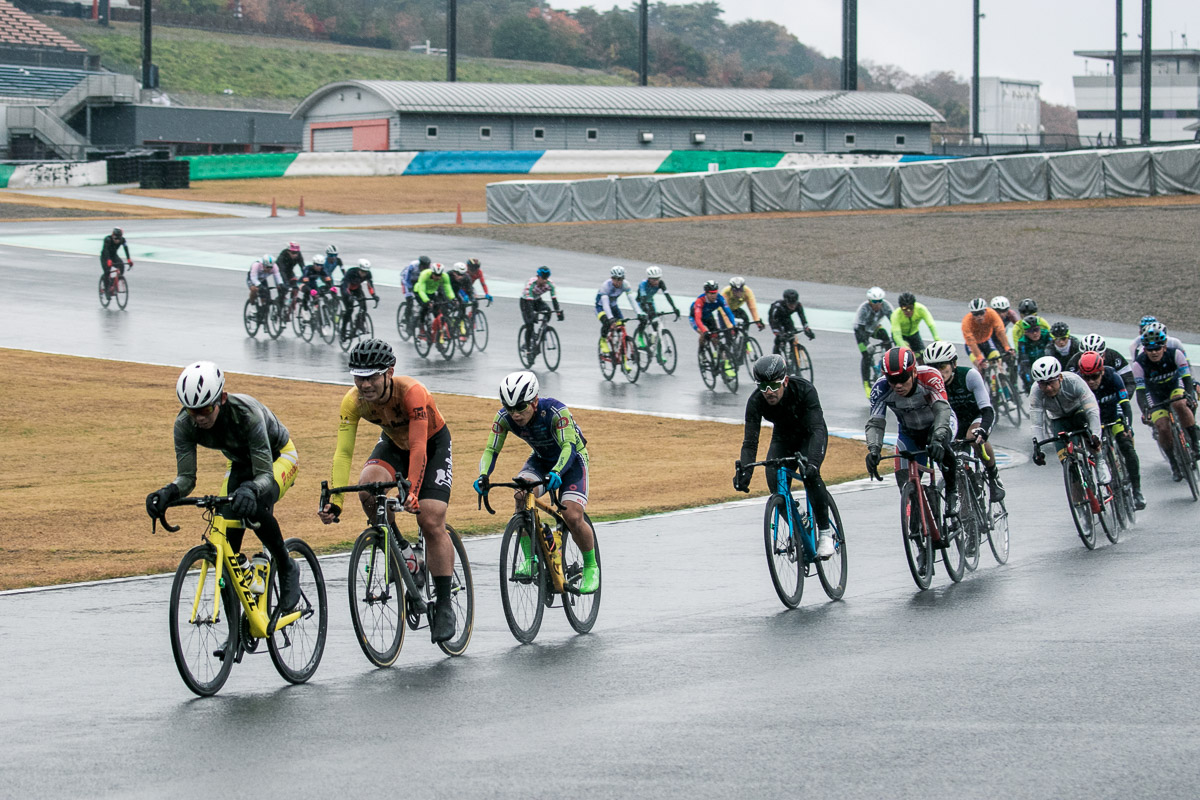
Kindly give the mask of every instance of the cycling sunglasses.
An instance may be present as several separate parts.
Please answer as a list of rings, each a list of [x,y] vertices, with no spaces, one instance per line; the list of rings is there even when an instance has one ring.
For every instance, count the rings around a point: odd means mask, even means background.
[[[217,401],[206,406],[195,408],[187,408],[185,409],[190,416],[194,418],[198,416],[205,416],[211,413],[219,404]]]
[[[913,375],[887,375],[886,377],[889,384],[896,385],[902,384],[909,380]]]
[[[524,401],[512,406],[505,406],[506,410],[512,413],[522,413],[531,405],[531,401]]]
[[[777,381],[759,382],[758,385],[759,390],[765,393],[775,391],[779,389],[783,386],[783,379]]]
[[[1143,349],[1148,352],[1156,352],[1165,349],[1165,345],[1158,345],[1156,346],[1144,346]]]
[[[1050,379],[1042,380],[1038,380],[1037,383],[1041,386],[1047,386],[1052,385],[1057,382],[1061,380],[1061,375]]]

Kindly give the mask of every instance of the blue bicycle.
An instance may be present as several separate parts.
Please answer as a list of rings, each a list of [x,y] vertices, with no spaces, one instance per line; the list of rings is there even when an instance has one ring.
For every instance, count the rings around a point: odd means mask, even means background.
[[[811,501],[806,495],[806,510],[801,512],[789,488],[789,480],[802,480],[800,475],[807,463],[802,456],[797,455],[738,465],[742,470],[759,466],[777,469],[776,488],[767,501],[764,522],[766,556],[772,580],[779,597],[786,607],[793,609],[799,606],[805,578],[810,576],[814,565],[823,588],[830,599],[837,600],[843,596],[846,585],[848,566],[847,550],[840,514],[832,496],[827,492],[830,522],[834,541],[834,554],[826,560],[816,557],[817,541]]]

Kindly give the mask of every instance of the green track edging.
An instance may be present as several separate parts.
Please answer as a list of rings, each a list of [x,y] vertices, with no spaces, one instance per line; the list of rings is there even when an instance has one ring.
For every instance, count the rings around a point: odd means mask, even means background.
[[[261,153],[257,154],[244,154],[201,156],[185,156],[180,159],[191,162],[189,180],[207,180],[253,178],[268,178],[283,177],[288,168],[297,157],[298,153]]]
[[[17,168],[17,165],[0,164],[0,188],[7,188],[9,180]]]
[[[744,168],[773,168],[783,159],[784,153],[763,153],[732,151],[672,151],[658,168],[655,173],[707,172],[709,163],[718,163],[720,170]]]

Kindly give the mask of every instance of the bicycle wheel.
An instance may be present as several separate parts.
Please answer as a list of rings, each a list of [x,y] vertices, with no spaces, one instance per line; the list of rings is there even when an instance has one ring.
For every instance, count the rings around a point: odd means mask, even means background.
[[[99,301],[102,307],[106,308],[110,305],[112,298],[108,291],[108,276],[102,274],[99,279],[98,292]]]
[[[977,475],[961,470],[960,481],[965,479],[969,490],[960,507],[960,521],[962,528],[961,535],[965,565],[967,572],[974,572],[978,566],[985,527],[985,512],[983,490]]]
[[[1091,470],[1092,487],[1100,507],[1100,512],[1097,516],[1106,535],[1110,542],[1117,543],[1120,529],[1116,517],[1116,505],[1117,501],[1110,473],[1110,482],[1106,484],[1100,482],[1100,472],[1098,462]]]
[[[571,627],[578,633],[588,633],[593,627],[598,616],[603,585],[603,572],[597,535],[590,519],[585,512],[584,519],[593,532],[594,551],[597,567],[600,573],[600,583],[594,593],[585,595],[576,593],[582,579],[583,567],[582,552],[571,533],[567,530],[561,531],[562,553],[565,591],[562,598],[564,611]]]
[[[616,371],[616,363],[620,355],[612,350],[612,346],[607,338],[602,337],[597,346],[598,361],[602,375],[606,381],[611,381]],[[607,347],[608,353],[604,352]]]
[[[210,696],[218,692],[228,678],[236,657],[240,605],[228,576],[223,579],[224,587],[218,586],[215,569],[215,549],[209,545],[198,545],[187,552],[177,567],[171,590],[169,623],[172,652],[181,677],[190,690],[201,696]]]
[[[989,513],[988,543],[998,564],[1005,564],[1009,556],[1009,546],[1010,542],[1008,513],[1003,501],[990,502]]]
[[[715,390],[716,378],[715,360],[713,355],[711,343],[706,340],[700,346],[698,350],[698,365],[702,379],[707,388]]]
[[[114,295],[118,308],[122,310],[126,308],[128,301],[128,289],[125,277],[123,276],[117,279]]]
[[[901,525],[906,557],[912,577],[920,590],[927,590],[931,584],[934,568],[934,558],[932,536],[925,531],[915,485],[911,481],[906,483],[901,491]]]
[[[1197,471],[1197,466],[1190,447],[1186,439],[1187,435],[1180,424],[1172,417],[1171,431],[1175,440],[1175,454],[1176,462],[1184,476],[1192,496],[1193,501],[1200,499],[1200,475]]]
[[[455,563],[451,578],[452,605],[456,620],[456,634],[453,639],[438,643],[438,647],[446,654],[452,656],[460,656],[465,652],[472,636],[474,616],[474,601],[473,582],[470,563],[460,537],[448,523],[446,529],[455,550]],[[431,579],[426,581],[426,587],[433,583]]]
[[[481,352],[486,349],[489,339],[489,329],[487,319],[485,313],[478,309],[474,312],[472,334],[475,347]]]
[[[520,327],[517,336],[517,344],[519,360],[523,367],[527,369],[531,368],[536,360],[536,350],[526,345],[527,340],[526,338],[527,334],[532,336],[533,326],[527,323]]]
[[[941,529],[940,533],[944,540],[949,537],[949,543],[941,549],[942,559],[951,580],[956,583],[961,581],[965,573],[965,550],[964,543],[965,533],[962,528],[961,519],[956,522],[957,530],[952,530],[950,520],[941,515],[940,492],[926,486],[929,503],[935,510],[935,518],[940,520]]]
[[[321,301],[318,305],[315,312],[319,317],[319,323],[317,330],[322,340],[331,345],[333,344],[338,335],[338,325],[337,316],[333,304],[327,302]]]
[[[437,332],[434,339],[434,343],[437,350],[444,360],[448,360],[452,358],[456,344],[456,338],[443,316],[443,321],[437,327]]]
[[[249,297],[244,304],[243,315],[244,327],[248,336],[255,337],[260,327],[260,323],[257,306]]]
[[[1136,523],[1136,511],[1132,483],[1125,461],[1118,448],[1114,443],[1110,443],[1109,450],[1111,457],[1111,463],[1115,467],[1114,474],[1117,482],[1120,501],[1120,507],[1124,520],[1124,525],[1127,529],[1133,527]]]
[[[843,596],[848,576],[848,560],[847,547],[840,513],[832,496],[827,494],[827,500],[835,550],[834,554],[829,559],[820,559],[816,561],[818,577],[829,599],[838,600]]]
[[[292,309],[291,318],[291,326],[294,334],[297,338],[310,340],[312,335],[310,328],[307,321],[307,315],[303,306],[297,305]]]
[[[350,556],[347,585],[352,624],[359,644],[365,656],[376,666],[386,667],[394,663],[402,647],[405,633],[405,590],[400,577],[401,562],[393,550],[390,555],[385,552],[385,536],[374,526],[363,531],[356,540]]]
[[[805,346],[797,342],[793,342],[794,346],[794,357],[796,365],[795,369],[799,377],[811,383],[813,382],[813,365],[809,354]]]
[[[1005,395],[1005,413],[1010,422],[1016,427],[1020,426],[1023,414],[1021,395],[1017,383],[1017,376],[1011,368],[1001,383],[1002,391]]]
[[[676,343],[672,333],[668,330],[664,329],[660,329],[657,345],[657,360],[660,365],[667,374],[673,374],[677,365],[677,352]]]
[[[721,379],[725,386],[733,393],[737,392],[739,383],[736,357],[731,354],[727,346],[720,346],[717,351],[717,367],[719,371]]]
[[[641,373],[641,365],[638,352],[635,341],[632,337],[624,336],[622,343],[623,354],[621,360],[621,371],[628,382],[632,383],[636,383]]]
[[[473,336],[473,321],[463,314],[454,322],[457,340],[457,346],[464,356],[468,356],[474,349],[475,344]]]
[[[323,654],[328,622],[328,608],[325,584],[320,564],[310,547],[299,538],[285,540],[285,546],[292,557],[294,566],[300,569],[301,599],[295,611],[300,613],[299,619],[278,629],[281,617],[286,616],[277,605],[278,593],[278,580],[272,581],[269,588],[268,607],[272,608],[269,630],[273,632],[268,640],[268,648],[273,664],[284,679],[293,684],[304,683],[315,673]]]
[[[419,324],[414,332],[413,339],[414,346],[418,355],[422,358],[427,358],[432,348],[433,340],[433,335],[428,324]]]
[[[561,348],[559,336],[553,327],[547,326],[542,339],[540,348],[541,350],[543,361],[548,370],[552,372],[557,370],[561,359]]]
[[[1106,436],[1102,453],[1109,464],[1112,477],[1112,492],[1113,506],[1118,526],[1122,529],[1128,529],[1131,525],[1128,514],[1132,509],[1131,503],[1127,508],[1126,501],[1127,473],[1125,472],[1123,460],[1117,452],[1112,440]]]
[[[408,306],[406,302],[402,302],[397,306],[396,317],[396,325],[399,338],[403,341],[409,341],[413,335],[413,329],[411,321],[405,311]]]
[[[787,608],[793,609],[799,606],[803,591],[805,566],[797,536],[788,517],[786,501],[780,494],[772,494],[767,503],[764,520],[764,542],[769,570],[776,593]]]
[[[273,302],[268,305],[267,313],[266,330],[272,340],[277,340],[282,333],[285,327],[282,308],[277,303]]]
[[[547,588],[547,577],[537,544],[533,541],[525,513],[519,512],[510,519],[503,535],[500,556],[500,584],[502,604],[507,623],[515,638],[522,643],[531,643],[537,635],[543,617]]]
[[[742,358],[742,361],[747,370],[747,376],[751,375],[750,371],[754,362],[758,359],[762,357],[763,353],[762,349],[757,340],[747,334],[745,337],[745,352]]]
[[[1095,530],[1090,506],[1083,488],[1083,484],[1078,465],[1072,458],[1063,462],[1064,470],[1064,482],[1067,494],[1068,503],[1076,530],[1086,548],[1092,551],[1095,547]]]

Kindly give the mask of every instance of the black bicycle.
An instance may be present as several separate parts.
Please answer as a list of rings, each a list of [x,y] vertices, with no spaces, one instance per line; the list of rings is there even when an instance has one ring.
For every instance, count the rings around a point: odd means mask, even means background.
[[[548,323],[552,312],[548,309],[540,309],[535,312],[537,316],[533,322],[523,324],[518,332],[518,353],[522,365],[528,369],[532,368],[540,354],[548,371],[555,371],[560,364],[561,356],[561,349],[559,337],[555,328]]]
[[[787,341],[781,341],[782,349],[781,353],[785,358],[787,375],[800,378],[813,383],[813,364],[810,356],[805,346],[798,341],[798,332],[794,332],[779,338]]]
[[[284,309],[279,302],[271,300],[268,287],[261,283],[254,297],[246,300],[243,311],[243,317],[244,327],[248,336],[255,338],[260,329],[265,329],[271,339],[278,339],[284,328]]]
[[[1118,524],[1123,529],[1127,529],[1136,524],[1136,509],[1132,481],[1127,466],[1118,446],[1113,431],[1116,426],[1127,427],[1122,419],[1103,425],[1102,446],[1103,455],[1110,466],[1113,482],[1112,488],[1115,500],[1114,508]]]
[[[985,466],[976,453],[970,441],[955,440],[952,444],[958,468],[961,501],[958,516],[958,524],[962,527],[964,557],[967,570],[974,571],[978,566],[982,542],[986,537],[996,562],[1003,565],[1008,561],[1010,540],[1008,514],[1003,501],[990,501],[987,494]]]
[[[651,363],[658,363],[668,375],[673,373],[677,365],[677,347],[672,333],[659,322],[659,318],[666,315],[653,311],[649,311],[639,319],[639,323],[634,332],[634,339],[643,372],[647,370]]]
[[[366,307],[366,297],[355,295],[351,297],[352,310],[348,317],[344,316],[339,325],[338,336],[341,349],[345,352],[349,352],[357,342],[374,337],[374,328],[372,319]],[[374,301],[376,308],[379,303],[379,298],[375,296]]]
[[[698,349],[698,363],[703,382],[710,390],[715,388],[718,377],[730,391],[736,393],[738,388],[738,363],[735,356],[731,353],[731,329],[710,331],[706,334]]]

